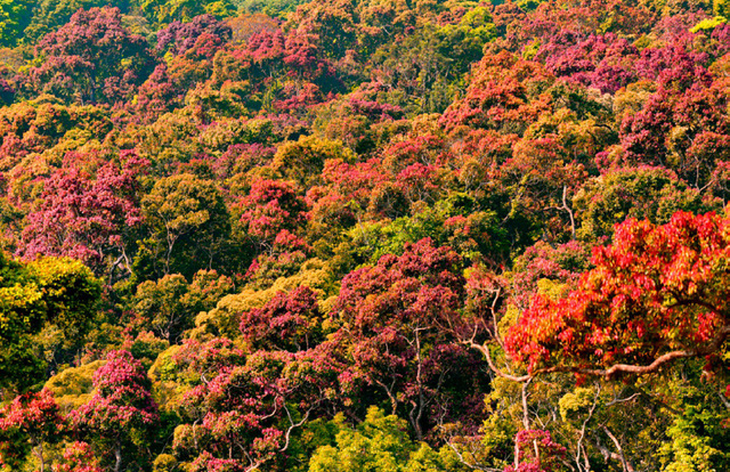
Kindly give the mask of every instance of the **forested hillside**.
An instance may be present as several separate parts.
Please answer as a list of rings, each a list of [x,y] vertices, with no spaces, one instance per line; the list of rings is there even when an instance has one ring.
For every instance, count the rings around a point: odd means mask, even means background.
[[[730,469],[730,224],[724,209],[730,194],[730,4],[725,0],[523,0],[492,3],[454,0],[0,0],[0,470],[4,472],[365,472],[640,472],[722,472]]]

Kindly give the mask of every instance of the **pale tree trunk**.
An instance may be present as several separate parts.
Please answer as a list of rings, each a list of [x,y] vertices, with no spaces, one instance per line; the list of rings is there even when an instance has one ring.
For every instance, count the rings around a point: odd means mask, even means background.
[[[115,445],[114,453],[115,459],[114,472],[121,472],[122,460],[121,442],[117,441]]]

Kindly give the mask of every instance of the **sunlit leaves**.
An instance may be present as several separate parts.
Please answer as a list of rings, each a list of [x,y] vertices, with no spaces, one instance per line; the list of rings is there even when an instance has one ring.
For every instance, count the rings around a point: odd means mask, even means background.
[[[177,174],[157,181],[151,192],[142,199],[142,210],[151,231],[151,237],[145,242],[151,257],[149,261],[151,273],[164,274],[180,272],[184,275],[192,275],[196,268],[210,268],[213,260],[220,258],[221,244],[230,230],[228,212],[221,195],[214,182],[200,179],[191,174]],[[206,261],[202,267],[196,263]]]
[[[629,220],[618,227],[612,245],[595,249],[592,261],[596,268],[584,274],[577,289],[558,301],[539,294],[506,339],[512,357],[526,364],[533,371],[546,367],[555,366],[571,369],[611,367],[620,363],[641,365],[652,371],[662,364],[660,356],[704,356],[711,356],[717,353],[727,335],[727,267],[728,235],[726,219],[711,213],[701,216],[678,213],[664,226],[655,226],[646,221]]]
[[[46,459],[43,447],[45,443],[52,443],[60,440],[66,426],[52,393],[45,389],[37,393],[31,393],[17,397],[11,402],[0,410],[0,464],[14,468],[20,467],[26,455],[32,451],[42,463]]]
[[[140,362],[134,359],[128,351],[112,351],[107,357],[107,362],[94,373],[93,384],[96,392],[89,401],[71,414],[71,420],[76,428],[83,433],[102,455],[113,457],[117,470],[123,462],[123,452],[139,451],[143,446],[147,435],[159,419],[157,407],[149,392],[149,381]]]

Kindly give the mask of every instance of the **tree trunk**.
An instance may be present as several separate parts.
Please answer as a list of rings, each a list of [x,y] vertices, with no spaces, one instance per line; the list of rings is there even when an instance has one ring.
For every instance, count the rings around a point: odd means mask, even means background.
[[[115,446],[114,453],[115,459],[114,472],[121,472],[122,461],[121,444],[118,440]]]

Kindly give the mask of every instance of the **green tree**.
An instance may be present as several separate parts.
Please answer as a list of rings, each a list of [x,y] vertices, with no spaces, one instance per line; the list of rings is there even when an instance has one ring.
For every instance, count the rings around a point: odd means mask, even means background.
[[[339,141],[331,141],[313,136],[301,137],[298,141],[285,143],[277,151],[272,166],[283,174],[285,178],[295,180],[306,189],[319,180],[326,160],[331,159],[342,159],[346,162],[352,162],[355,158],[354,153]]]
[[[698,190],[690,188],[671,171],[663,168],[648,167],[618,169],[588,181],[573,199],[575,215],[580,225],[576,235],[581,239],[591,241],[604,236],[612,236],[615,225],[630,217],[646,219],[659,224],[668,222],[672,215],[678,210],[701,212],[713,209],[710,202],[703,201]]]
[[[21,30],[23,42],[32,44],[46,34],[56,30],[62,25],[69,21],[73,14],[82,9],[87,10],[96,7],[101,7],[110,3],[108,0],[35,0],[29,1],[25,0],[29,7],[31,16],[25,29]],[[127,11],[128,2],[125,0],[119,0],[114,2],[114,6],[125,12]],[[24,1],[11,0],[6,1],[11,4],[22,3]]]
[[[381,409],[371,406],[368,411],[365,421],[353,428],[346,425],[342,416],[338,416],[334,421],[339,429],[335,440],[336,444],[318,448],[309,462],[309,472],[402,472],[409,471],[430,472],[466,470],[461,467],[455,454],[446,447],[437,452],[425,443],[412,442],[407,433],[407,422],[394,415],[386,416]]]
[[[60,330],[63,342],[68,346],[76,342],[88,332],[95,314],[94,305],[101,292],[100,283],[86,266],[77,261],[64,258],[42,258],[25,265],[0,255],[0,360],[0,387],[9,387],[14,390],[23,391],[42,380],[46,364],[38,351],[38,343],[32,338],[49,324]]]
[[[171,342],[177,341],[184,331],[193,327],[195,317],[200,311],[210,311],[224,295],[232,291],[233,283],[231,279],[225,276],[220,276],[214,271],[201,270],[194,275],[192,283],[188,283],[184,276],[177,274],[167,275],[156,281],[146,281],[139,285],[134,299],[136,311],[148,322],[148,326],[158,335]]]
[[[141,256],[136,262],[136,266],[144,272],[140,276],[162,275],[178,272],[189,278],[199,269],[212,269],[221,256],[221,252],[230,232],[230,226],[228,212],[221,194],[213,181],[201,179],[191,174],[185,173],[158,180],[149,194],[142,199],[143,213],[149,226],[150,236],[142,242]]]
[[[13,46],[22,36],[23,31],[30,21],[31,15],[31,11],[34,2],[27,0],[0,0],[0,45],[5,46]]]
[[[201,1],[189,0],[134,0],[134,2],[144,16],[158,26],[163,26],[175,21],[189,22],[195,17],[206,13],[221,18],[231,16],[236,12],[236,8],[230,0],[205,0]]]

